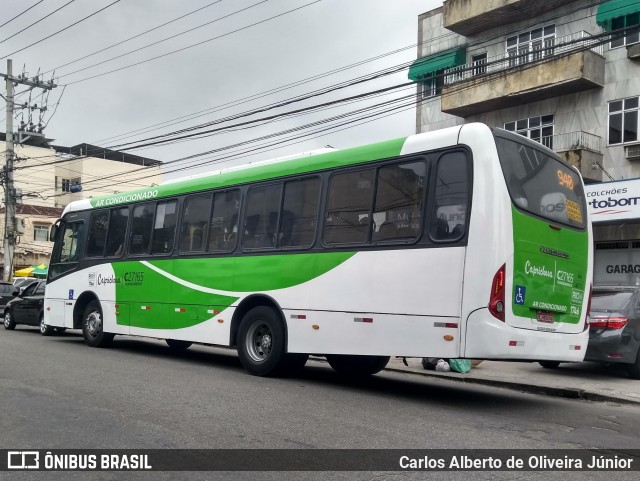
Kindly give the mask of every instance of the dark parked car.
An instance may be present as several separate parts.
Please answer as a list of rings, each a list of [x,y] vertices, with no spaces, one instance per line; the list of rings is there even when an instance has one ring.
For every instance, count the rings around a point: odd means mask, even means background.
[[[593,287],[591,306],[591,318],[589,338],[589,342],[585,357],[586,361],[613,362],[626,364],[629,376],[634,379],[640,379],[640,287],[635,286],[627,287],[615,286],[617,287]]]
[[[38,281],[38,279],[33,277],[21,277],[17,278],[14,278],[13,286],[16,288],[19,288],[20,293],[21,292],[29,285],[37,281]]]
[[[4,309],[4,325],[5,329],[10,330],[14,329],[17,324],[22,324],[36,326],[40,326],[40,332],[44,335],[49,335],[53,333],[56,328],[44,324],[44,310],[43,310],[46,281],[41,280],[30,284],[20,293],[15,295],[13,299],[7,303]],[[61,328],[60,331],[65,330]]]
[[[0,312],[4,313],[5,306],[9,301],[13,299],[13,292],[16,288],[12,284],[8,282],[0,281]]]
[[[640,379],[640,286],[593,286],[590,315],[589,340],[584,361],[625,364],[630,378]],[[556,361],[539,361],[544,368],[556,368],[561,363]]]

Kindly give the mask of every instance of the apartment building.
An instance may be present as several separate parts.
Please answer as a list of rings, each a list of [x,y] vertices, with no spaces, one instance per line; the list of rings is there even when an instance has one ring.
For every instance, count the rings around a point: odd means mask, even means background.
[[[613,279],[603,269],[614,264],[635,265],[640,273],[640,220],[636,209],[617,209],[615,217],[605,205],[635,205],[640,196],[640,0],[444,0],[443,6],[418,17],[418,58],[409,69],[408,77],[417,83],[418,100],[416,130],[422,132],[475,121],[517,132],[554,150],[579,169],[586,183],[605,183],[588,187],[587,194],[593,221],[596,253],[596,280],[603,279],[607,283],[621,283],[619,276]],[[640,276],[634,272],[624,278],[624,283],[640,283]]]
[[[14,183],[17,193],[16,217],[20,234],[18,238],[12,263],[12,271],[35,264],[48,263],[53,245],[48,239],[49,228],[60,216],[65,206],[72,201],[116,193],[159,184],[164,180],[160,161],[128,153],[111,150],[88,144],[81,144],[70,147],[53,145],[45,140],[36,138],[33,142],[15,144]],[[3,195],[0,211],[0,234],[4,240],[5,215]],[[5,150],[5,134],[0,132],[0,149]],[[1,259],[4,263],[3,242],[0,242]]]

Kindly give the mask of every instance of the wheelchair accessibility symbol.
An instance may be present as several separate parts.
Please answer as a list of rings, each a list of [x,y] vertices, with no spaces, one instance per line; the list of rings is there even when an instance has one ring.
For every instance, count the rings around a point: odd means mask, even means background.
[[[526,287],[516,285],[515,288],[516,289],[514,299],[514,303],[519,305],[523,305],[525,301],[526,291]]]

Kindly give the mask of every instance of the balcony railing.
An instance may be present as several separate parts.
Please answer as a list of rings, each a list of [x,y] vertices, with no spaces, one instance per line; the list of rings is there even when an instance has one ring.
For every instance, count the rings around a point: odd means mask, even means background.
[[[584,131],[576,131],[567,133],[545,136],[541,138],[532,138],[530,139],[540,143],[546,147],[555,151],[560,152],[578,150],[589,150],[597,153],[601,153],[601,137]]]
[[[558,152],[574,150],[589,150],[594,152],[601,153],[601,137],[584,131],[576,131],[552,136],[551,141],[553,146],[552,149]]]
[[[519,45],[509,49],[506,53],[483,60],[451,68],[444,71],[446,85],[476,77],[509,69],[563,55],[586,48],[602,56],[605,49],[600,38],[593,38],[586,30],[569,35],[542,40],[525,45]]]

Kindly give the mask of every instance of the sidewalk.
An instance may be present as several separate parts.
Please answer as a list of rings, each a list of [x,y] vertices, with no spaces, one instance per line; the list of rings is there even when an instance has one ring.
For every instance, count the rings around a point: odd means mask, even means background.
[[[597,363],[570,363],[562,364],[556,369],[545,369],[537,363],[505,362],[499,361],[484,361],[466,374],[451,372],[445,373],[426,370],[422,367],[420,359],[413,358],[407,359],[408,366],[404,365],[402,358],[392,358],[385,370],[389,371],[410,373],[418,375],[436,377],[454,381],[487,385],[562,397],[623,403],[640,404],[640,380],[628,379],[626,369],[622,366],[608,366]]]

